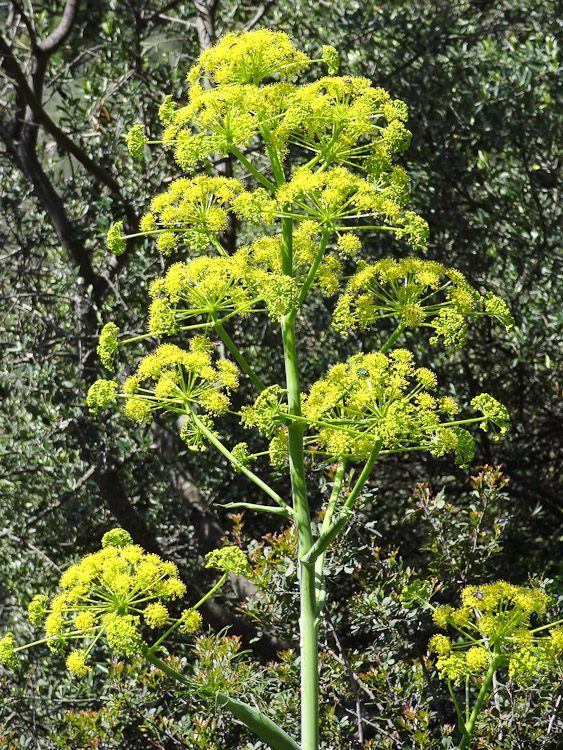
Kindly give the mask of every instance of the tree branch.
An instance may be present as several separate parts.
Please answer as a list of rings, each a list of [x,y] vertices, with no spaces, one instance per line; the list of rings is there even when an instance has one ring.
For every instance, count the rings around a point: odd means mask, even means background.
[[[17,61],[5,39],[0,34],[0,46],[1,66],[14,83],[16,89],[23,97],[26,103],[36,118],[36,122],[42,125],[49,134],[53,136],[59,146],[72,155],[86,168],[88,172],[114,192],[119,193],[120,189],[118,183],[107,171],[88,156],[83,149],[79,146],[54,123],[44,110],[42,104],[35,95]]]
[[[60,22],[54,30],[43,40],[38,42],[36,46],[38,50],[45,54],[51,55],[61,46],[71,33],[73,24],[79,4],[79,0],[67,0],[63,12]]]
[[[75,226],[68,216],[62,198],[55,189],[44,171],[33,148],[24,142],[15,142],[5,127],[0,123],[0,137],[4,142],[8,151],[23,174],[27,177],[33,188],[33,192],[49,217],[63,248],[68,252],[86,285],[92,287],[94,299],[99,303],[108,286],[107,281],[102,277],[97,275],[93,268],[89,254],[83,243]]]
[[[274,4],[275,0],[267,0],[267,2],[257,11],[253,17],[244,27],[243,31],[246,32],[250,31],[262,18]]]
[[[194,25],[197,31],[201,52],[211,48],[215,42],[215,27],[214,18],[215,2],[212,0],[194,0],[194,6],[196,10],[197,16],[194,22]]]

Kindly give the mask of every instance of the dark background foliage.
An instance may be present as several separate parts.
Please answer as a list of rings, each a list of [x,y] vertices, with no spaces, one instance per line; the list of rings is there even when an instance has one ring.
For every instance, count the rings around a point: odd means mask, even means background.
[[[507,301],[518,324],[508,335],[484,322],[475,327],[465,350],[445,353],[421,338],[410,342],[454,396],[467,401],[484,389],[508,405],[514,425],[502,444],[482,438],[470,472],[423,456],[386,460],[375,472],[371,490],[344,548],[333,552],[332,597],[324,628],[325,706],[323,729],[327,747],[447,747],[451,708],[424,654],[432,625],[426,612],[406,613],[396,601],[403,584],[413,577],[437,576],[445,584],[440,596],[453,599],[468,580],[544,578],[555,597],[561,589],[563,372],[561,360],[563,91],[561,50],[563,7],[553,0],[475,0],[341,1],[268,0],[262,5],[232,1],[84,0],[6,0],[0,4],[0,398],[0,623],[23,639],[32,637],[23,613],[32,594],[52,590],[62,568],[98,546],[100,536],[115,524],[128,528],[137,543],[178,563],[194,601],[207,584],[201,571],[203,555],[234,529],[232,517],[212,504],[247,496],[248,486],[210,453],[194,456],[181,447],[173,422],[163,420],[149,430],[136,429],[119,414],[88,415],[83,401],[88,385],[101,373],[95,352],[99,328],[109,319],[133,334],[144,328],[147,287],[164,265],[154,247],[133,240],[118,260],[105,249],[104,234],[117,218],[133,230],[150,197],[178,173],[168,155],[157,149],[136,163],[127,156],[123,136],[136,121],[158,135],[157,110],[165,94],[185,95],[185,74],[200,52],[228,31],[264,27],[286,31],[314,58],[324,43],[340,48],[346,73],[365,76],[408,103],[413,140],[403,159],[411,180],[412,206],[431,223],[430,257],[461,269],[480,291],[492,290]],[[103,669],[80,685],[72,684],[53,655],[37,650],[19,677],[0,677],[0,748],[260,747],[214,712],[183,696],[173,698],[165,682],[136,665],[112,667],[117,689],[110,694]],[[233,641],[201,642],[196,654],[178,653],[209,668],[220,662],[225,676],[253,659],[264,680],[252,689],[290,724],[295,706],[295,642],[275,618],[294,619],[290,537],[261,537],[283,529],[248,513],[241,534],[280,561],[260,598],[242,604],[249,587],[241,580],[205,611],[206,622],[217,631],[227,627],[249,653],[235,658]],[[482,748],[560,747],[559,690],[546,678],[531,696],[512,686],[494,706],[479,735]],[[371,342],[339,339],[303,323],[307,378],[314,379],[342,354]],[[276,329],[247,326],[230,331],[255,349],[264,369],[280,367]],[[503,464],[506,488],[489,481],[487,492],[469,477],[482,464]],[[366,257],[375,258],[393,250],[374,238],[365,244]],[[311,315],[328,329],[329,305],[317,301]],[[276,586],[284,593],[270,602],[266,589]],[[130,369],[140,349],[120,364]]]

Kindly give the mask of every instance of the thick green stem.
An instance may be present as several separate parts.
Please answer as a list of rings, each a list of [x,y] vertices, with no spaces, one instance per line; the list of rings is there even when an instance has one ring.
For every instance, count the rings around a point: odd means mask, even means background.
[[[395,342],[403,332],[405,328],[405,324],[401,321],[401,322],[393,333],[381,348],[380,351],[381,353],[385,353]]]
[[[490,688],[494,675],[502,660],[495,646],[495,653],[485,677],[469,719],[465,724],[465,732],[459,745],[457,750],[464,750],[468,747],[472,737],[474,726],[480,710]]]
[[[300,598],[300,616],[299,621],[300,637],[301,683],[301,750],[318,750],[319,741],[318,672],[318,626],[316,596],[315,565],[299,564]],[[298,557],[302,557],[312,547],[312,534],[305,475],[303,436],[305,425],[291,420],[288,426],[288,448],[294,512],[298,538]],[[296,309],[282,318],[282,333],[289,415],[301,417],[301,400],[295,332]],[[282,271],[290,276],[293,271],[292,244],[292,220],[282,220]]]
[[[318,750],[319,733],[318,684],[318,630],[316,594],[315,566],[300,563],[299,575],[300,589],[300,620],[301,698],[301,742],[303,750]],[[289,457],[293,499],[298,538],[298,553],[300,558],[308,552],[312,545],[312,532],[305,477],[303,439],[304,426],[298,422],[291,422],[288,427]],[[300,394],[295,341],[295,315],[289,315],[282,319],[282,331],[285,359],[289,414],[301,415]]]
[[[293,220],[290,218],[282,218],[281,224],[282,226],[282,272],[284,275],[291,276],[293,275],[293,246],[292,242],[293,236]]]
[[[551,629],[562,624],[563,624],[563,619],[559,619],[559,620],[551,622],[546,625],[541,626],[530,630],[531,633],[534,634],[541,631],[548,629]]]
[[[302,748],[280,727],[258,710],[251,706],[221,693],[217,693],[215,697],[220,705],[229,711],[237,719],[243,723],[275,750],[302,750]]]

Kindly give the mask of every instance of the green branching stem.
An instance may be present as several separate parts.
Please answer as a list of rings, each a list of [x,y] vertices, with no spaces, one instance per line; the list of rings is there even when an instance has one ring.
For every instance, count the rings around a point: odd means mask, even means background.
[[[314,280],[316,273],[324,255],[330,235],[330,231],[328,229],[324,228],[322,232],[318,249],[311,267],[303,284],[298,298],[297,305],[300,306],[304,300]]]
[[[216,436],[198,417],[194,412],[190,412],[190,416],[198,429],[212,445],[217,448],[221,454],[225,456],[234,467],[246,476],[252,481],[279,505],[285,511],[288,516],[293,516],[294,512],[292,508],[286,504],[284,500],[266,483],[238,460],[223,444]]]
[[[321,529],[321,536],[330,526],[341,490],[347,462],[345,458],[340,458],[338,464],[331,495],[325,513]],[[319,556],[315,562],[315,579],[317,610],[317,617],[322,612],[326,599],[326,582],[324,574],[324,553]]]
[[[244,724],[274,750],[301,750],[300,746],[287,733],[264,714],[254,707],[220,692],[212,693],[159,659],[148,647],[143,650],[144,657],[154,666],[172,679],[198,691],[203,697],[211,699],[230,712],[233,716]]]
[[[318,627],[314,565],[301,564],[299,570],[300,596],[300,616],[299,620],[301,671],[301,738],[302,750],[318,750],[319,737],[318,676]],[[288,448],[293,501],[300,559],[312,547],[312,534],[305,475],[303,438],[305,425],[292,419],[288,426]],[[289,416],[301,417],[301,399],[295,331],[296,308],[281,319]],[[293,267],[292,244],[291,240],[293,227],[291,219],[283,219],[282,224],[282,272],[287,275],[292,275]]]
[[[210,242],[216,249],[220,256],[225,257],[230,257],[229,254],[217,238],[210,234],[209,237]]]
[[[263,175],[255,168],[247,157],[235,146],[231,144],[230,151],[253,176],[266,188],[274,194],[276,190],[276,185]]]
[[[279,153],[274,145],[271,133],[267,125],[264,121],[260,121],[260,129],[271,164],[274,175],[278,186],[285,184],[286,180]]]
[[[273,506],[267,506],[258,504],[241,502],[233,502],[235,503],[215,504],[219,507],[231,510],[234,509],[245,509],[257,512],[266,512],[284,517],[291,518],[292,516],[285,508]]]
[[[378,440],[374,445],[369,457],[359,477],[346,501],[343,506],[341,511],[320,535],[305,555],[300,558],[303,564],[308,565],[315,562],[328,548],[349,520],[354,505],[369,476],[375,462],[379,456],[383,440]]]
[[[375,443],[363,469],[344,505],[344,509],[352,509],[360,493],[364,486],[379,455],[383,444],[383,440],[379,439]]]
[[[248,363],[240,351],[228,335],[222,325],[217,316],[214,314],[212,315],[214,328],[227,348],[231,353],[239,366],[257,388],[262,392],[266,387]]]
[[[282,234],[282,272],[284,275],[293,276],[293,221],[291,218],[284,218],[281,220]]]
[[[325,144],[321,146],[316,156],[304,165],[304,168],[311,169],[324,159],[324,162],[320,171],[325,171],[331,163],[330,157],[330,151],[340,136],[342,131],[342,126],[336,127],[330,139]]]
[[[530,630],[530,633],[534,634],[547,629],[551,629],[563,624],[563,618],[558,620],[550,623]]]
[[[303,750],[318,750],[319,730],[318,685],[318,627],[316,597],[315,566],[300,564],[300,634],[301,654],[301,741]],[[312,545],[311,523],[305,476],[303,439],[304,425],[292,420],[288,426],[288,448],[294,508],[300,558],[308,552]],[[301,416],[301,404],[295,340],[295,313],[282,317],[282,333],[286,373],[286,385],[288,393],[288,411],[290,415]]]
[[[328,529],[331,523],[334,512],[341,490],[346,468],[347,462],[346,458],[339,458],[333,486],[331,494],[325,513],[321,529],[321,534]]]
[[[457,750],[464,750],[469,746],[477,718],[482,705],[486,698],[489,691],[495,673],[497,669],[501,664],[502,658],[497,645],[495,643],[494,651],[494,655],[479,692],[469,719],[465,725],[465,732],[459,745]]]
[[[456,698],[452,687],[451,680],[447,680],[447,686],[455,708],[458,721],[458,727],[464,738],[467,734],[467,732],[464,718],[459,706],[458,702]]]
[[[367,230],[376,230],[391,231],[395,232],[401,229],[400,227],[396,227],[384,225],[362,225],[358,224],[360,225],[354,226],[354,231]],[[333,231],[350,231],[350,226],[336,226]],[[361,218],[360,216],[356,216],[352,218]]]
[[[220,588],[227,578],[228,574],[226,571],[219,581],[190,609],[194,611],[200,608],[207,599],[208,599]],[[160,645],[182,624],[182,620],[178,619],[149,649],[151,653],[156,652]]]
[[[53,636],[48,636],[22,645],[14,648],[14,653],[21,652],[39,645],[47,644],[50,642],[55,642],[59,637],[55,635]],[[76,631],[76,637],[83,637],[83,633]],[[75,635],[71,633],[70,636]]]
[[[389,350],[394,344],[401,335],[405,329],[405,325],[403,321],[401,321],[397,328],[380,349],[380,352],[383,354]]]

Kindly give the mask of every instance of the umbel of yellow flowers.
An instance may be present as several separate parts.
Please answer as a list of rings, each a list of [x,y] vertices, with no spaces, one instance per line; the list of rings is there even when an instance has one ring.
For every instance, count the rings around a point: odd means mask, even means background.
[[[458,684],[469,678],[481,678],[494,661],[498,667],[508,667],[510,679],[515,680],[536,675],[563,655],[563,628],[556,623],[546,626],[533,627],[530,623],[532,616],[543,616],[549,603],[548,595],[539,589],[513,585],[504,581],[479,586],[468,586],[462,591],[462,607],[441,606],[434,611],[433,618],[436,624],[445,630],[451,628],[463,637],[454,639],[438,633],[430,641],[430,650],[438,655],[437,666],[442,678]]]
[[[7,634],[0,642],[0,661],[13,670],[17,665],[16,652],[44,641],[53,651],[62,651],[67,644],[84,643],[83,647],[71,650],[66,662],[68,669],[77,675],[85,675],[89,669],[87,662],[96,644],[105,641],[118,657],[131,657],[149,648],[143,632],[170,624],[164,638],[176,629],[183,633],[194,633],[201,625],[201,616],[197,610],[201,603],[183,610],[178,617],[171,617],[166,604],[176,599],[182,599],[186,593],[186,586],[179,578],[177,567],[133,544],[129,533],[119,528],[104,534],[101,550],[85,557],[66,571],[60,579],[60,592],[50,601],[46,595],[36,595],[28,606],[29,621],[36,626],[44,626],[45,638],[40,641],[15,649],[12,633]],[[238,547],[226,547],[208,554],[208,566],[225,571],[223,581],[227,571],[248,572],[248,561]]]
[[[164,129],[161,141],[150,140],[143,125],[135,125],[126,138],[132,155],[143,158],[150,143],[170,148],[183,174],[152,200],[139,226],[127,234],[120,220],[107,233],[108,248],[117,254],[129,249],[135,236],[153,238],[159,251],[176,261],[151,285],[147,333],[126,341],[112,321],[101,332],[98,352],[105,369],[111,369],[119,347],[134,340],[174,338],[148,352],[124,383],[102,378],[91,386],[86,400],[93,413],[120,401],[127,416],[145,425],[161,412],[182,415],[181,437],[192,451],[212,446],[274,504],[231,503],[225,507],[257,509],[287,517],[296,527],[300,601],[301,745],[253,706],[219,693],[214,698],[276,750],[319,750],[319,700],[318,625],[326,597],[324,558],[331,544],[349,523],[376,460],[383,454],[425,449],[438,457],[451,452],[462,467],[472,460],[474,441],[466,426],[476,424],[499,440],[508,432],[508,411],[489,394],[480,394],[470,402],[477,415],[464,418],[452,397],[439,395],[437,377],[397,343],[407,329],[428,330],[432,344],[464,346],[468,322],[485,314],[509,328],[513,322],[506,304],[494,295],[483,296],[456,271],[414,256],[368,264],[360,256],[362,233],[382,232],[395,237],[405,254],[425,252],[429,225],[408,207],[409,185],[406,173],[393,159],[410,144],[406,105],[366,79],[339,75],[339,54],[328,45],[316,61],[295,49],[286,34],[264,30],[230,35],[202,54],[188,75],[189,93],[186,106],[179,106],[167,95],[158,113]],[[85,638],[88,645],[71,653],[67,665],[77,673],[84,673],[92,646],[103,636],[120,655],[141,651],[152,664],[186,685],[187,678],[157,659],[155,650],[175,628],[192,629],[199,625],[198,604],[172,619],[167,603],[184,594],[176,569],[117,537],[63,576],[62,593],[47,606],[47,598],[37,598],[30,609],[34,622],[46,622],[46,640],[53,646]],[[369,330],[374,351],[362,350],[329,367],[325,375],[302,389],[297,321],[314,295],[333,309],[332,328],[342,336]],[[239,347],[226,330],[233,319],[251,317],[280,328],[285,380],[272,383],[271,372],[257,373],[251,352]],[[317,468],[338,466],[320,529],[313,521],[308,498],[309,464]],[[249,466],[265,454],[291,478],[291,491],[285,499]],[[255,434],[256,454],[244,442],[228,446],[220,420],[233,418]],[[223,235],[233,218],[246,222],[248,244],[232,252],[223,245]],[[245,572],[244,555],[236,548],[227,548],[209,561],[226,571]],[[231,158],[241,166],[241,179],[211,175],[218,154]],[[235,412],[231,399],[242,377],[247,379],[252,398]],[[327,75],[299,86],[296,79],[314,64],[326,65]],[[14,641],[9,634],[0,643],[0,658],[11,665],[15,659]],[[144,630],[169,623],[169,630],[149,648]],[[351,461],[364,466],[350,473]]]
[[[381,453],[425,449],[438,456],[451,452],[464,467],[473,456],[473,438],[461,425],[477,422],[500,438],[507,432],[508,413],[491,395],[478,396],[471,405],[484,416],[459,420],[454,400],[435,395],[436,378],[427,368],[416,368],[412,354],[402,349],[388,351],[400,334],[409,326],[430,329],[432,342],[458,347],[465,345],[467,321],[487,314],[508,328],[513,324],[507,305],[492,293],[483,298],[458,271],[415,257],[367,264],[359,258],[361,231],[391,231],[417,251],[425,251],[428,228],[424,220],[406,208],[410,196],[406,171],[393,164],[393,155],[410,145],[406,105],[364,79],[338,76],[339,56],[333,47],[324,47],[321,60],[313,61],[294,48],[286,34],[262,30],[240,35],[231,34],[202,55],[189,74],[189,102],[180,108],[167,96],[159,112],[165,131],[161,141],[149,141],[139,124],[127,136],[131,152],[141,158],[148,143],[162,143],[173,149],[178,165],[188,173],[154,198],[137,234],[125,235],[120,221],[108,233],[108,246],[117,253],[123,251],[130,236],[153,236],[160,252],[187,255],[152,284],[147,338],[190,335],[189,350],[165,343],[146,356],[122,386],[112,380],[99,380],[90,389],[86,402],[94,412],[122,399],[126,415],[141,423],[151,421],[156,412],[165,411],[185,415],[182,437],[191,450],[203,450],[218,437],[215,421],[230,410],[230,394],[237,388],[240,369],[260,391],[254,404],[243,407],[238,416],[246,428],[257,427],[269,441],[270,460],[280,468],[288,459],[288,426],[299,418],[306,431],[305,451],[327,460],[341,456],[354,461],[365,459],[376,442]],[[398,329],[377,353],[355,356],[335,366],[302,397],[301,414],[288,413],[285,388],[262,381],[222,325],[233,317],[268,316],[274,323],[296,314],[309,291],[329,297],[341,293],[334,307],[333,328],[342,334],[373,328],[390,318]],[[231,214],[263,228],[265,235],[229,255],[220,241]],[[244,180],[189,174],[206,167],[217,153],[236,157],[249,177]],[[105,367],[111,369],[119,344],[119,328],[110,322],[102,330],[98,351]],[[326,63],[330,75],[300,87],[294,80],[314,62]],[[222,451],[239,470],[254,460],[244,443]],[[217,358],[214,339],[222,340],[231,357]],[[251,161],[247,152],[262,150],[267,158]],[[357,266],[351,277],[345,270]]]

